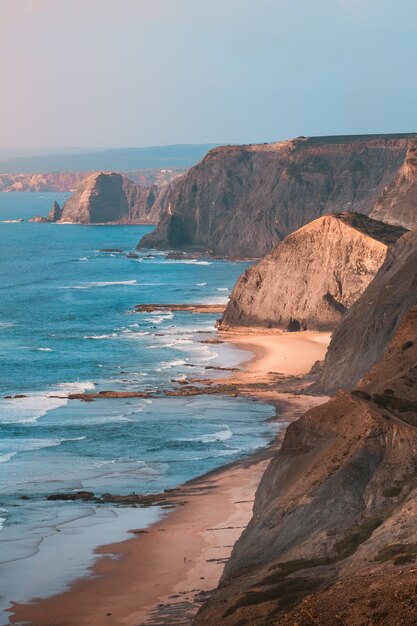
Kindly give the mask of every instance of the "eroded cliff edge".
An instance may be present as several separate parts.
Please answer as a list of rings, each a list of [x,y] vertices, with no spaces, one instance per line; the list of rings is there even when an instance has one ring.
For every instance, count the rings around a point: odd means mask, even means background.
[[[384,262],[388,246],[406,232],[404,228],[391,226],[357,213],[342,213],[319,218],[288,236],[258,263],[247,269],[239,279],[232,292],[221,323],[222,327],[235,326],[257,326],[282,328],[288,330],[332,330],[352,304],[358,299]]]
[[[270,144],[239,146],[225,146],[211,150],[204,159],[174,185],[167,198],[166,206],[157,229],[140,241],[140,247],[172,248],[188,250],[201,250],[217,255],[252,257],[261,257],[270,251],[284,237],[324,214],[353,211],[372,215],[387,222],[409,228],[417,224],[416,204],[411,201],[417,191],[414,184],[402,185],[404,166],[412,161],[417,142],[416,134],[401,135],[382,135],[302,138]],[[414,182],[415,170],[411,168],[408,178]],[[406,195],[407,203],[401,203]]]
[[[330,624],[334,626],[357,626],[365,624],[410,625],[417,623],[416,583],[417,531],[415,520],[417,510],[417,310],[415,306],[408,310],[382,358],[353,392],[341,391],[327,403],[311,410],[288,428],[281,451],[276,454],[263,477],[256,495],[253,518],[234,548],[218,589],[196,617],[195,626],[208,626],[218,622],[226,626],[296,625]]]

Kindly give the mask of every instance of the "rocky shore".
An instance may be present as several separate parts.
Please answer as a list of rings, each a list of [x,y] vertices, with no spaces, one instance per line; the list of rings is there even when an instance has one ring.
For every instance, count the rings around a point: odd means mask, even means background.
[[[247,459],[222,468],[171,491],[149,496],[134,494],[118,497],[106,493],[101,499],[90,492],[51,494],[51,500],[72,499],[95,503],[108,502],[137,507],[157,505],[173,510],[164,518],[145,532],[136,532],[136,538],[124,543],[104,547],[99,552],[113,557],[100,559],[93,568],[91,577],[76,582],[68,592],[24,606],[13,606],[11,624],[29,620],[33,626],[95,625],[102,620],[113,626],[121,624],[189,623],[212,589],[216,586],[234,543],[250,519],[256,487],[273,454],[281,445],[283,433],[288,422],[298,418],[307,408],[325,402],[325,397],[299,394],[288,390],[278,391],[276,387],[277,377],[295,384],[299,391],[312,381],[308,373],[315,360],[323,358],[329,336],[318,333],[287,334],[277,331],[264,333],[254,330],[249,333],[224,333],[224,339],[254,352],[255,356],[241,369],[231,373],[227,380],[213,378],[205,381],[198,391],[204,394],[210,386],[219,389],[223,385],[233,389],[235,394],[274,404],[277,408],[276,422],[279,433],[271,445]],[[147,567],[138,569],[138,563],[146,563]]]

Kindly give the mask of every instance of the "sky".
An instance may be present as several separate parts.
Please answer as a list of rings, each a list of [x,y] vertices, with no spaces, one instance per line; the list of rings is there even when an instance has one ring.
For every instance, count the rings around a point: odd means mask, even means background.
[[[0,148],[117,147],[163,145],[179,143],[245,143],[273,141],[299,136],[417,131],[417,94],[417,0],[0,0]]]

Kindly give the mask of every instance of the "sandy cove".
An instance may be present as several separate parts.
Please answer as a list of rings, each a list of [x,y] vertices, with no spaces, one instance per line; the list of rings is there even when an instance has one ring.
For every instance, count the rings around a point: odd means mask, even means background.
[[[313,332],[289,333],[251,329],[242,331],[223,331],[220,338],[255,355],[240,370],[227,378],[228,382],[242,386],[241,394],[274,404],[277,408],[277,422],[282,422],[282,429],[272,444],[243,461],[236,462],[193,480],[176,490],[170,502],[179,505],[147,530],[126,541],[101,547],[96,551],[100,557],[92,567],[90,576],[75,581],[69,590],[46,599],[36,600],[29,604],[12,606],[11,623],[38,626],[108,626],[171,625],[190,624],[194,615],[210,590],[216,587],[223,570],[225,560],[229,558],[233,545],[251,518],[255,492],[272,454],[281,445],[285,424],[296,419],[308,408],[324,402],[326,398],[282,393],[268,389],[254,390],[254,383],[270,382],[277,373],[287,376],[302,375],[309,371],[314,362],[324,357],[330,334]],[[244,388],[247,383],[250,389],[246,393]]]

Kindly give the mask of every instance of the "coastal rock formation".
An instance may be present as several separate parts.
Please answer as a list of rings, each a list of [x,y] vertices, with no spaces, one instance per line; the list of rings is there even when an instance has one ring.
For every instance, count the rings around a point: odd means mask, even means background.
[[[43,216],[37,215],[35,215],[35,216],[29,219],[28,222],[37,223],[47,223],[49,220]]]
[[[172,248],[204,251],[223,256],[261,257],[270,251],[284,237],[324,214],[352,211],[369,214],[375,209],[379,219],[407,227],[417,225],[417,212],[410,203],[405,216],[393,199],[406,163],[410,163],[412,151],[417,145],[416,134],[403,135],[383,135],[301,138],[270,144],[220,147],[210,151],[205,158],[173,186],[157,229],[142,239],[140,247]],[[409,181],[414,180],[415,171],[414,167],[407,169]],[[415,187],[408,184],[407,198],[413,196]]]
[[[227,626],[258,626],[272,624],[283,626],[322,624],[337,626],[357,626],[365,624],[413,624],[417,622],[416,586],[417,532],[415,521],[417,510],[416,462],[417,452],[417,307],[412,307],[405,316],[384,357],[369,373],[360,387],[351,392],[341,391],[327,403],[311,410],[288,428],[282,448],[272,460],[262,479],[256,495],[252,520],[236,544],[217,590],[199,612],[195,621],[195,626],[207,626],[218,623]]]
[[[358,299],[384,262],[388,245],[393,243],[406,232],[403,228],[390,226],[357,213],[340,213],[340,214],[321,217],[288,236],[258,263],[246,270],[237,283],[233,290],[222,321],[222,327],[239,325],[275,327],[291,330],[332,330],[350,306]]]
[[[53,205],[48,215],[47,220],[47,221],[52,222],[60,221],[62,213],[62,209],[57,201],[54,201]]]
[[[161,186],[141,187],[121,175],[114,172],[110,173],[96,172],[85,179],[73,195],[65,202],[60,216],[57,221],[86,224],[95,223],[156,223],[169,190],[169,185]]]
[[[332,392],[342,387],[350,389],[382,356],[407,311],[417,303],[417,229],[403,235],[387,254],[386,260],[375,278],[370,284],[361,297],[350,309],[334,332],[327,352],[320,380],[321,388],[328,392]]]

